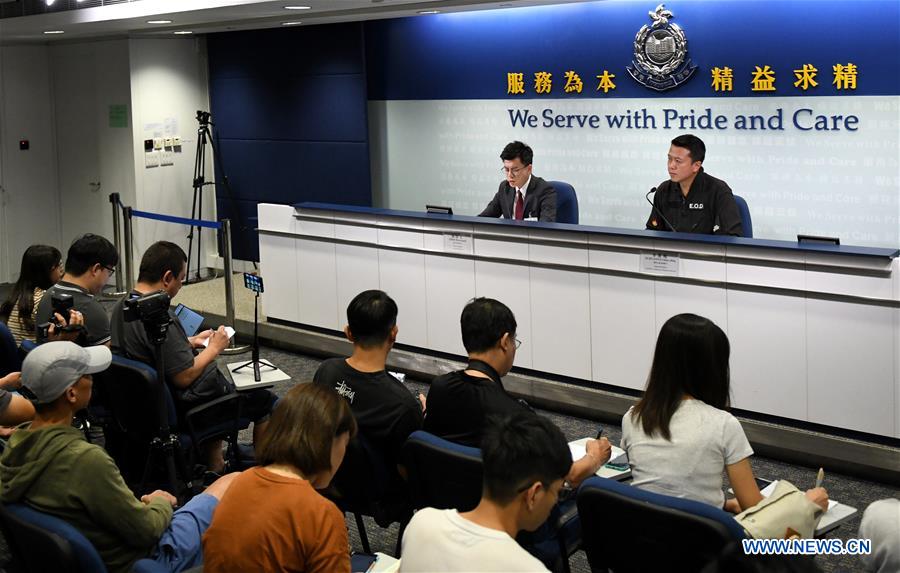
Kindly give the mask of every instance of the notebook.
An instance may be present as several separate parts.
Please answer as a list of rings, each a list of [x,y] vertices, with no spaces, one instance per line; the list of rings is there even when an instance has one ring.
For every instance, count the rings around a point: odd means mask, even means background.
[[[611,453],[609,461],[598,469],[596,473],[597,476],[612,479],[619,481],[625,480],[631,476],[631,468],[622,470],[610,468],[607,464],[626,465],[628,464],[627,454],[623,449],[611,444]],[[589,438],[582,438],[582,439],[570,442],[569,445],[573,460],[578,460],[585,456],[585,444]]]

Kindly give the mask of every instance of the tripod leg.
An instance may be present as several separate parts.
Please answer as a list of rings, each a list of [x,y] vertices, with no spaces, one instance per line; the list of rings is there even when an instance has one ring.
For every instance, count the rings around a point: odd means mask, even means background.
[[[196,277],[197,281],[199,282],[201,278],[201,256],[202,250],[201,246],[203,229],[198,226],[197,249],[197,254]],[[203,194],[201,189],[198,196],[199,197],[198,210],[198,218],[202,218],[203,214],[202,210]]]
[[[192,208],[191,219],[195,219],[197,215],[198,197],[202,194],[202,190],[205,180],[205,161],[204,163],[206,139],[203,127],[198,132],[198,139],[197,150],[195,156],[193,188]],[[190,267],[192,256],[194,233],[194,226],[191,226],[188,236],[189,242],[186,276],[189,280],[190,274]],[[199,248],[199,236],[198,238],[198,250]]]
[[[158,444],[155,438],[151,443],[148,450],[144,468],[140,483],[138,487],[138,492],[142,493],[144,492],[150,477],[153,459],[158,449]]]
[[[235,373],[254,364],[254,363],[253,359],[231,370],[233,374],[234,373]]]

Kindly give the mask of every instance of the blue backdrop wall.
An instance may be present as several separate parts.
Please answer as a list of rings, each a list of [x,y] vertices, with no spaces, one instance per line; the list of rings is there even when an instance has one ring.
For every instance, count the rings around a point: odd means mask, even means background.
[[[372,21],[366,24],[370,100],[508,99],[562,97],[638,98],[847,95],[832,88],[832,65],[851,62],[859,68],[860,80],[853,95],[898,95],[900,87],[900,2],[879,0],[778,2],[761,0],[677,1],[665,2],[675,15],[671,22],[685,29],[689,59],[697,66],[695,76],[678,89],[656,93],[631,80],[625,70],[633,58],[633,42],[640,27],[653,23],[649,16],[657,1],[608,0],[573,4],[433,15],[428,17]],[[750,79],[756,67],[767,65],[776,72],[776,92],[752,92]],[[718,94],[711,88],[710,69],[717,66],[733,69],[734,90]],[[817,87],[808,91],[795,88],[793,70],[810,63],[819,70]],[[549,94],[536,94],[532,86],[535,72],[551,72],[554,84]],[[510,97],[507,92],[507,72],[524,73],[525,94]],[[575,70],[585,83],[583,93],[564,92],[564,71]],[[598,92],[596,76],[606,70],[615,75],[615,90]]]
[[[216,185],[217,211],[222,218],[229,216],[234,220],[233,257],[245,260],[258,260],[258,240],[254,230],[257,203],[293,203],[301,201],[322,201],[358,205],[371,205],[368,139],[366,76],[362,22],[314,27],[213,34],[208,37],[211,111],[222,161],[217,164],[217,181],[228,175],[233,200],[228,199],[224,185]]]
[[[476,214],[496,188],[499,150],[510,139],[522,139],[534,146],[540,175],[572,182],[579,192],[582,223],[640,228],[647,217],[642,193],[665,177],[664,158],[669,139],[683,131],[697,131],[711,148],[705,165],[751,202],[758,237],[792,239],[797,233],[834,235],[856,245],[900,245],[900,185],[897,154],[900,81],[900,2],[883,0],[774,2],[758,0],[672,1],[665,4],[688,37],[688,56],[697,69],[685,84],[666,92],[651,91],[629,77],[635,33],[650,20],[656,2],[611,0],[553,6],[481,11],[342,24],[209,35],[211,105],[224,167],[233,186],[234,202],[226,199],[224,185],[217,186],[218,212],[236,219],[235,257],[257,260],[258,240],[251,232],[258,202],[293,203],[310,200],[371,206],[374,194],[380,208],[420,209],[427,202],[452,205],[457,213]],[[754,91],[751,80],[757,67],[770,67],[776,78],[773,91]],[[833,67],[853,63],[859,81],[841,89],[833,83]],[[727,67],[733,72],[733,90],[714,89],[711,70]],[[805,89],[796,85],[798,70],[808,64],[817,69],[816,82]],[[540,71],[553,74],[552,92],[537,94],[534,75]],[[711,129],[674,119],[704,115],[723,119]],[[551,121],[562,114],[584,119],[596,115],[597,125],[561,124]],[[565,72],[576,71],[584,82],[583,91],[566,92]],[[509,94],[509,73],[522,73],[524,93]],[[597,76],[606,71],[614,75],[615,89],[599,90]],[[655,118],[652,124],[613,123],[638,114]],[[769,122],[763,125],[739,123],[754,114]],[[852,119],[852,123],[817,124],[835,116]],[[524,124],[526,112],[534,115],[535,124]],[[378,168],[372,181],[369,156]]]

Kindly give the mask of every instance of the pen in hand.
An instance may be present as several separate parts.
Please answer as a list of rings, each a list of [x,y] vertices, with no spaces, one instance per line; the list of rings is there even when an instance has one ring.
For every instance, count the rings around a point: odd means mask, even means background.
[[[824,469],[820,467],[819,471],[818,472],[815,484],[816,489],[817,488],[821,487],[824,482]]]

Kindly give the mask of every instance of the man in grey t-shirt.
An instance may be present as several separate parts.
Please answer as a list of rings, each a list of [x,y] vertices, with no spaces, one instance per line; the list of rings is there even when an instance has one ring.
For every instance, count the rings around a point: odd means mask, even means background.
[[[176,404],[182,411],[235,391],[233,384],[220,373],[215,360],[228,344],[228,337],[223,326],[216,330],[208,330],[192,337],[187,336],[179,320],[171,309],[167,310],[173,320],[161,349],[164,361],[165,377],[176,398]],[[129,296],[137,297],[164,290],[172,299],[178,294],[187,271],[187,256],[179,246],[166,240],[152,244],[141,258],[138,280]],[[155,351],[140,321],[124,322],[123,300],[112,309],[112,345],[115,352],[156,367]],[[276,399],[269,390],[257,389],[241,392],[242,416],[254,421],[254,442],[261,436]],[[220,442],[214,441],[204,445],[210,469],[219,472],[225,467]]]

